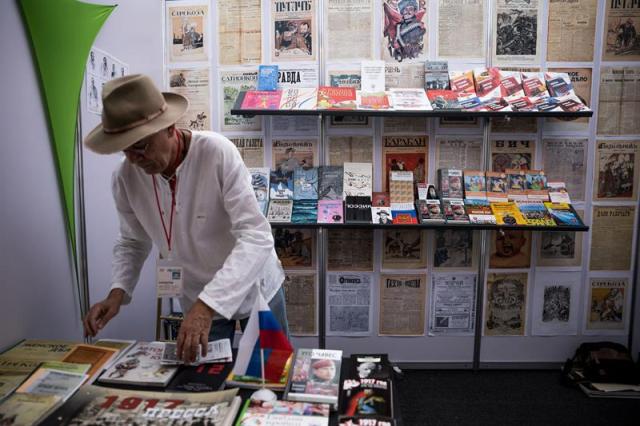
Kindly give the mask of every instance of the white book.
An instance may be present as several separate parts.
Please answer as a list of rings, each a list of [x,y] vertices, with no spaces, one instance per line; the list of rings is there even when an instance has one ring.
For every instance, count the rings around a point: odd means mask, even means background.
[[[291,222],[292,211],[293,205],[293,200],[272,199],[269,203],[267,218],[268,222],[280,223],[284,223]]]
[[[161,342],[139,342],[133,347],[116,363],[102,374],[98,381],[102,383],[125,384],[165,387],[176,373],[178,367],[162,365],[161,361],[165,345]]]
[[[220,362],[228,362],[232,361],[232,353],[230,339],[226,338],[210,342],[207,345],[207,356],[201,356],[201,345],[198,345],[198,351],[196,356],[196,360],[192,365],[197,365],[205,363]],[[177,343],[173,342],[165,342],[162,357],[162,364],[171,364],[169,365],[183,364],[183,362],[177,358]]]
[[[280,109],[289,110],[315,110],[317,103],[317,88],[307,88],[291,87],[283,90],[280,102]]]
[[[71,396],[75,393],[89,376],[86,374],[82,374],[45,368],[40,368],[30,376],[28,380],[23,383],[16,391],[16,393],[25,393],[45,395],[54,395],[60,397],[62,401],[66,401]]]
[[[425,91],[423,89],[399,88],[392,88],[389,92],[389,96],[391,105],[394,110],[417,111],[423,110],[424,111],[432,110],[432,108]]]
[[[350,196],[372,196],[372,180],[373,178],[372,163],[344,163],[343,198]]]
[[[372,60],[370,61],[362,61],[361,66],[361,92],[366,93],[370,93],[385,92],[385,62],[382,60]]]

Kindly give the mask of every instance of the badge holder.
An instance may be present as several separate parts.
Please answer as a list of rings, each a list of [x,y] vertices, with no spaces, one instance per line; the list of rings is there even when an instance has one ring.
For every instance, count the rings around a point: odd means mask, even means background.
[[[156,281],[157,303],[156,340],[161,340],[161,323],[170,323],[182,320],[171,315],[167,316],[162,314],[163,299],[168,297],[171,313],[173,313],[174,303],[174,297],[182,297],[183,293],[183,268],[176,261],[172,259],[170,253],[168,259],[158,259],[156,266]],[[172,337],[165,328],[165,340],[172,340]]]

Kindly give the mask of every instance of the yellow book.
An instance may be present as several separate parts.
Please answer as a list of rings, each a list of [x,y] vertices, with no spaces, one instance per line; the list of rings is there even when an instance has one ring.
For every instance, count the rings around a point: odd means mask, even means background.
[[[50,361],[59,361],[74,348],[75,343],[66,341],[54,340],[32,340],[26,339],[2,354],[2,357],[24,360],[34,360],[39,362]]]
[[[494,202],[490,203],[491,207],[493,213],[496,218],[496,223],[499,225],[511,226],[516,225],[527,225],[526,221],[519,210],[517,206],[514,202]]]
[[[110,348],[83,344],[77,344],[71,352],[68,353],[62,361],[68,363],[87,364],[91,364],[91,367],[87,373],[91,379],[95,378],[116,355],[117,357],[118,350]]]
[[[15,393],[0,405],[0,418],[8,424],[15,426],[30,426],[36,424],[42,419],[58,404],[61,399],[59,396],[53,395],[23,394]]]

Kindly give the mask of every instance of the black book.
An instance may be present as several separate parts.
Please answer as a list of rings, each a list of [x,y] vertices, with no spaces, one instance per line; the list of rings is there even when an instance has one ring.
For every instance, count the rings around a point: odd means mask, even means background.
[[[321,166],[319,169],[319,200],[342,200],[343,190],[343,176],[344,172],[342,166]]]
[[[371,198],[367,196],[347,196],[345,202],[345,223],[371,223]]]
[[[339,426],[395,426],[396,424],[395,420],[391,418],[385,417],[354,416],[350,416],[346,417],[341,417],[339,422]]]
[[[392,397],[392,381],[387,379],[344,379],[342,383],[339,408],[340,418],[344,416],[373,417],[382,417],[393,418]]]
[[[205,392],[216,391],[222,389],[224,383],[232,368],[233,363],[209,363],[196,366],[181,366],[179,370],[167,387],[166,391],[185,392]]]

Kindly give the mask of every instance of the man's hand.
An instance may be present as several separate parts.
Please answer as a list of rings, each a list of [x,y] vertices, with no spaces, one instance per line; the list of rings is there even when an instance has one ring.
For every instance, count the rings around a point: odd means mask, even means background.
[[[210,307],[198,299],[191,308],[182,322],[177,341],[177,356],[184,362],[189,364],[195,362],[199,343],[201,346],[201,355],[206,357],[207,351],[208,337],[214,312]]]
[[[118,313],[124,297],[125,293],[122,289],[112,289],[107,298],[93,305],[83,320],[84,330],[84,337],[95,337],[98,332]]]

